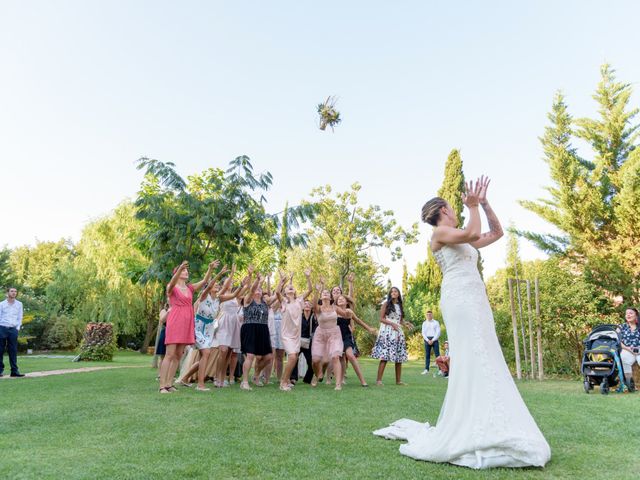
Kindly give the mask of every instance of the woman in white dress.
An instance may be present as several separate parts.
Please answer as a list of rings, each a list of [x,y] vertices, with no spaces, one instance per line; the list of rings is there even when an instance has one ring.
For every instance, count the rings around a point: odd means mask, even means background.
[[[452,367],[447,391],[436,426],[403,419],[373,433],[387,438],[407,440],[400,448],[401,453],[416,459],[435,462],[445,462],[477,469],[500,467],[544,466],[550,460],[550,448],[524,403],[507,367],[495,331],[495,325],[483,282],[477,268],[477,249],[491,244],[503,235],[501,225],[485,197],[489,181],[482,176],[476,184],[467,184],[463,202],[468,207],[470,215],[469,223],[465,229],[457,229],[457,216],[449,204],[437,197],[428,201],[422,209],[422,219],[435,227],[431,241],[431,248],[443,274],[441,290],[441,309],[452,349],[450,354]],[[480,204],[488,219],[490,231],[481,235]]]

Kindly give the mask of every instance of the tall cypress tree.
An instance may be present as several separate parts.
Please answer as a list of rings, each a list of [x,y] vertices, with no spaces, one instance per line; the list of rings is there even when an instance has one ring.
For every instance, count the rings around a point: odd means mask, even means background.
[[[438,191],[438,195],[447,201],[452,207],[457,214],[459,227],[464,223],[462,196],[465,188],[465,177],[462,169],[463,165],[460,153],[458,149],[453,149],[450,153],[445,164],[444,179],[440,189]]]

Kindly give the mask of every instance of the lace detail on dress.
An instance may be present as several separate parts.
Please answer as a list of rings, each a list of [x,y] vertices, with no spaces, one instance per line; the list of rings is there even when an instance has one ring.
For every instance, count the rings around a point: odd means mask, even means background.
[[[484,285],[477,268],[478,251],[469,244],[447,245],[433,254],[443,273],[441,292],[441,309],[450,345],[451,368],[447,391],[436,426],[404,419],[395,422],[389,427],[374,432],[381,437],[409,440],[399,448],[401,453],[416,459],[438,462],[446,462],[473,468],[544,466],[550,457],[550,449],[522,400],[505,362],[495,331],[494,321]]]

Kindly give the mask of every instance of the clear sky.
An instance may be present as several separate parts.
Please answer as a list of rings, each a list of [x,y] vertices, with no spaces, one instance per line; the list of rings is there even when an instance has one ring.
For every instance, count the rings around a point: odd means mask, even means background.
[[[362,184],[361,201],[394,210],[399,223],[407,226],[419,219],[420,206],[439,188],[447,155],[453,147],[461,150],[467,177],[488,174],[493,180],[489,196],[504,224],[543,231],[549,227],[517,205],[517,200],[542,197],[549,178],[539,142],[555,90],[563,89],[573,116],[594,115],[595,106],[591,96],[599,78],[599,66],[607,60],[618,70],[618,78],[637,86],[640,79],[640,30],[633,24],[640,16],[640,1],[437,2],[433,1],[200,1],[0,1],[0,199],[1,211],[0,244],[12,247],[41,240],[78,239],[85,224],[135,195],[142,177],[133,164],[142,155],[176,163],[183,176],[220,165],[243,153],[250,156],[257,170],[269,170],[276,180],[268,197],[270,211],[279,211],[287,200],[293,205],[322,183],[341,191],[357,180]],[[329,95],[337,95],[344,120],[334,133],[317,130],[315,106]],[[404,250],[410,270],[425,256],[430,228],[421,224],[421,242]],[[488,275],[504,264],[505,240],[483,251]],[[541,256],[532,245],[521,244],[524,258]],[[392,266],[391,279],[399,283],[401,263]]]

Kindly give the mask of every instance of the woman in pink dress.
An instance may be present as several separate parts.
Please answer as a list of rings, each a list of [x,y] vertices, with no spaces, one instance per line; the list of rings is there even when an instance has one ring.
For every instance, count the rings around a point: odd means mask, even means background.
[[[170,306],[170,311],[167,317],[167,324],[165,337],[166,353],[161,366],[160,375],[160,393],[171,393],[176,391],[173,382],[178,365],[186,346],[195,344],[195,327],[193,303],[193,293],[200,290],[211,278],[212,270],[218,266],[219,262],[215,261],[210,264],[204,279],[199,282],[192,284],[187,284],[189,277],[188,262],[184,261],[181,265],[174,270],[173,276],[167,286],[166,291]]]
[[[340,361],[343,351],[343,344],[341,332],[338,326],[337,321],[338,316],[350,318],[352,312],[348,309],[343,309],[331,302],[331,293],[328,289],[324,288],[324,281],[317,287],[321,294],[321,301],[318,303],[317,294],[313,302],[318,322],[318,327],[315,332],[312,344],[312,363],[315,376],[311,384],[314,388],[322,376],[323,367],[331,361],[336,379],[341,378],[341,372],[342,370]],[[338,381],[334,390],[341,390],[342,386]]]
[[[283,348],[287,355],[287,362],[280,380],[280,390],[286,391],[290,391],[292,387],[290,380],[291,374],[298,361],[298,355],[300,351],[301,343],[301,325],[302,312],[306,298],[311,294],[312,290],[311,280],[310,278],[311,272],[308,268],[304,273],[307,280],[307,290],[302,297],[297,297],[295,289],[292,284],[293,278],[293,274],[290,276],[289,283],[284,289],[284,297],[279,290],[276,292],[278,299],[282,305],[282,319],[281,336]]]

